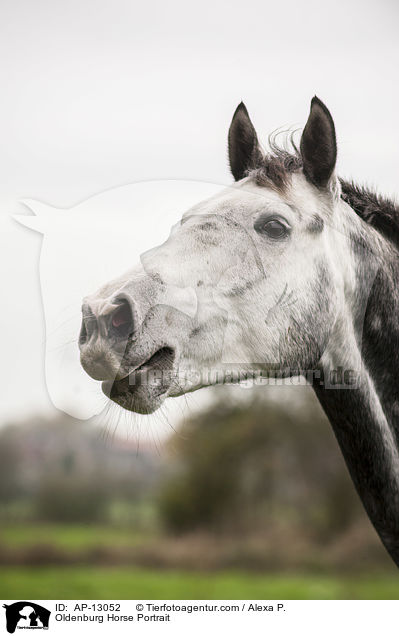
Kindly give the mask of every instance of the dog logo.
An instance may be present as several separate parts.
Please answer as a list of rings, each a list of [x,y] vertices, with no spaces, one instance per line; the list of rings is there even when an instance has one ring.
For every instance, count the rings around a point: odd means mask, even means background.
[[[35,603],[28,601],[20,601],[9,605],[5,604],[3,606],[6,611],[6,626],[8,633],[13,634],[17,628],[20,629],[48,629],[49,621],[51,612],[47,609]]]

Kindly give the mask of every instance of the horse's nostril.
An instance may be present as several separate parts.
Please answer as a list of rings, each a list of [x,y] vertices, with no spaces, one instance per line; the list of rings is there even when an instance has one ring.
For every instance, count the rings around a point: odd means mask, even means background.
[[[113,313],[111,317],[111,326],[113,331],[118,335],[124,337],[131,335],[133,333],[134,325],[132,311],[127,301],[122,300],[120,305]]]

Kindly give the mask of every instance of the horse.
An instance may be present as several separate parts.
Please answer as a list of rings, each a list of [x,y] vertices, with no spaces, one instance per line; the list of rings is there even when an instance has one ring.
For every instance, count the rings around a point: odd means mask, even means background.
[[[262,148],[244,103],[238,104],[228,132],[228,154],[234,184],[185,212],[163,244],[143,254],[138,265],[83,300],[79,342],[81,365],[93,379],[102,381],[103,393],[126,410],[149,414],[159,408],[165,399],[218,383],[233,383],[252,378],[304,376],[314,390],[332,426],[353,481],[369,517],[392,559],[399,566],[399,376],[398,372],[399,332],[399,209],[393,201],[336,176],[337,145],[334,121],[325,104],[315,95],[298,147],[293,138],[282,147],[271,136],[267,152]]]

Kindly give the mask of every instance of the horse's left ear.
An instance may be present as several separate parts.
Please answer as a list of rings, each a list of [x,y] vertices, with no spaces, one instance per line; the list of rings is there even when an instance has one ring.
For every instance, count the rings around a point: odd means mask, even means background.
[[[331,177],[334,171],[337,155],[337,148],[334,122],[329,111],[322,101],[315,96],[311,102],[311,108],[309,116],[301,138],[300,146],[300,150],[303,162],[303,171],[308,180],[316,186],[320,188],[325,188],[328,184]]]
[[[237,181],[247,176],[247,171],[260,165],[263,156],[259,144],[255,129],[251,121],[247,109],[242,101],[237,108],[233,116],[228,135],[228,144],[230,168],[235,180]]]

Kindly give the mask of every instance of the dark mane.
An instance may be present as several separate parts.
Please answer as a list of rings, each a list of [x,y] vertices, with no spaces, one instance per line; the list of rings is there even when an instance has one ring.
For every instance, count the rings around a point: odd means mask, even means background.
[[[397,203],[365,187],[357,185],[350,181],[339,178],[342,191],[342,198],[365,222],[373,227],[399,249],[399,207]],[[288,184],[290,175],[303,167],[301,156],[291,136],[290,141],[292,152],[277,145],[274,137],[269,138],[270,152],[264,156],[262,164],[249,172],[249,176],[255,181],[257,185],[271,187],[279,191],[284,191]]]
[[[342,191],[342,199],[347,202],[364,221],[379,231],[382,235],[393,243],[399,248],[399,208],[397,204],[391,200],[361,186],[356,185],[352,181],[340,180]]]

